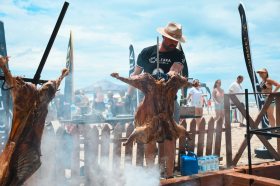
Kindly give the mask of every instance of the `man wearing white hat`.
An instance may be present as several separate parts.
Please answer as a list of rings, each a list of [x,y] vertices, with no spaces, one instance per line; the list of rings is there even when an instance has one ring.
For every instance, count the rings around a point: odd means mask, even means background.
[[[144,48],[138,56],[137,63],[135,67],[134,71],[130,76],[136,76],[144,72],[149,73],[156,76],[156,75],[160,74],[160,77],[164,77],[166,79],[171,76],[180,73],[186,63],[185,57],[183,51],[177,49],[177,44],[185,42],[185,38],[182,34],[182,26],[179,24],[173,22],[169,22],[167,26],[162,28],[158,28],[157,31],[161,34],[163,39],[159,46],[159,66],[157,66],[157,45],[149,46],[151,47]],[[166,178],[170,178],[173,177],[173,173],[175,156],[175,143],[176,139],[168,140],[166,139],[162,144],[161,142],[159,146],[160,156],[160,162],[162,170],[162,175],[164,172],[164,168],[166,165]],[[156,144],[157,143],[153,142],[145,145],[145,154],[146,162],[148,166],[153,166],[155,159]],[[179,105],[175,99],[174,119],[178,123],[179,121]],[[132,86],[128,91],[128,96],[132,92]]]

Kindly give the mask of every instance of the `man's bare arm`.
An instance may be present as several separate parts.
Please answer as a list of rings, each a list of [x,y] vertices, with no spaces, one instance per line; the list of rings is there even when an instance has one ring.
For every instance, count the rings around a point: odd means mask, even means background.
[[[182,71],[183,67],[183,64],[182,64],[178,62],[175,63],[174,62],[170,69],[168,73],[166,73],[170,76],[173,76],[178,74]]]

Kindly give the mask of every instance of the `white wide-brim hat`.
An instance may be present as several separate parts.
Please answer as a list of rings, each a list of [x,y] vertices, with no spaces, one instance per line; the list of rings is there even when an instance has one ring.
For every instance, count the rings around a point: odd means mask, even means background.
[[[185,38],[182,34],[182,26],[183,25],[179,24],[173,22],[171,22],[165,27],[163,27],[157,28],[157,31],[162,35],[170,39],[183,43],[187,40]]]
[[[267,69],[265,68],[261,68],[263,69],[260,69],[256,72],[259,73],[268,73]]]

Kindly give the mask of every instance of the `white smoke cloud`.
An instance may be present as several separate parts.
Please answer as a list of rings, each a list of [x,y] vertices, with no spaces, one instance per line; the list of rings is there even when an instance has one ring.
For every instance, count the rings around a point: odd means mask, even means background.
[[[160,182],[160,178],[159,169],[155,167],[151,168],[137,166],[125,163],[124,167],[126,167],[124,169],[120,169],[116,168],[117,169],[111,169],[108,162],[104,159],[100,163],[98,168],[93,168],[93,175],[97,175],[93,181],[97,186],[158,186]],[[119,158],[118,160],[115,161],[119,161]]]
[[[114,157],[114,162],[121,162],[120,167],[116,167],[112,159],[112,155],[105,157],[101,157],[97,160],[88,156],[87,168],[84,167],[86,154],[84,150],[91,150],[84,147],[86,146],[80,145],[80,170],[78,170],[79,176],[74,176],[69,165],[73,158],[69,153],[74,153],[75,148],[71,145],[75,143],[75,138],[73,138],[68,134],[66,134],[63,126],[58,122],[52,122],[52,126],[48,125],[45,129],[42,141],[42,156],[41,158],[42,164],[39,170],[29,179],[27,181],[26,185],[30,186],[34,186],[38,185],[43,186],[52,185],[61,186],[71,184],[83,186],[93,185],[96,186],[158,186],[160,183],[160,172],[157,166],[152,167],[150,168],[134,165],[124,162],[124,158],[120,157]],[[104,144],[112,141],[108,138],[102,140]],[[90,130],[84,130],[84,135]],[[109,151],[112,154],[112,147]],[[95,143],[93,140],[89,143]],[[96,166],[95,161],[98,162]]]

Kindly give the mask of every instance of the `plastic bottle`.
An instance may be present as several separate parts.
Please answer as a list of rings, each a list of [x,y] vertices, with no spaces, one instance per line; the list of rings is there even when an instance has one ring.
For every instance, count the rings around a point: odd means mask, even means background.
[[[207,156],[208,166],[207,172],[208,171],[212,171],[213,163],[213,161],[212,156]]]
[[[209,164],[210,166],[209,161],[209,157],[207,156],[205,156],[205,172],[209,171]]]
[[[215,159],[214,160],[215,164],[214,162],[215,166],[215,169],[216,171],[219,170],[219,160],[218,156],[214,156]]]
[[[198,173],[203,173],[209,171],[215,171],[219,170],[219,160],[218,156],[214,155],[210,155],[208,156],[199,157],[198,160]]]
[[[203,161],[201,157],[199,157],[198,160],[198,173],[202,173],[203,168],[202,167]]]
[[[214,171],[215,169],[215,159],[213,155],[211,155],[210,157],[209,155],[210,163],[210,171]]]
[[[208,156],[208,164],[209,168],[208,166],[208,171],[212,171],[213,161],[212,156]]]
[[[202,160],[202,173],[206,172],[207,170],[207,166],[205,157],[203,157]]]

